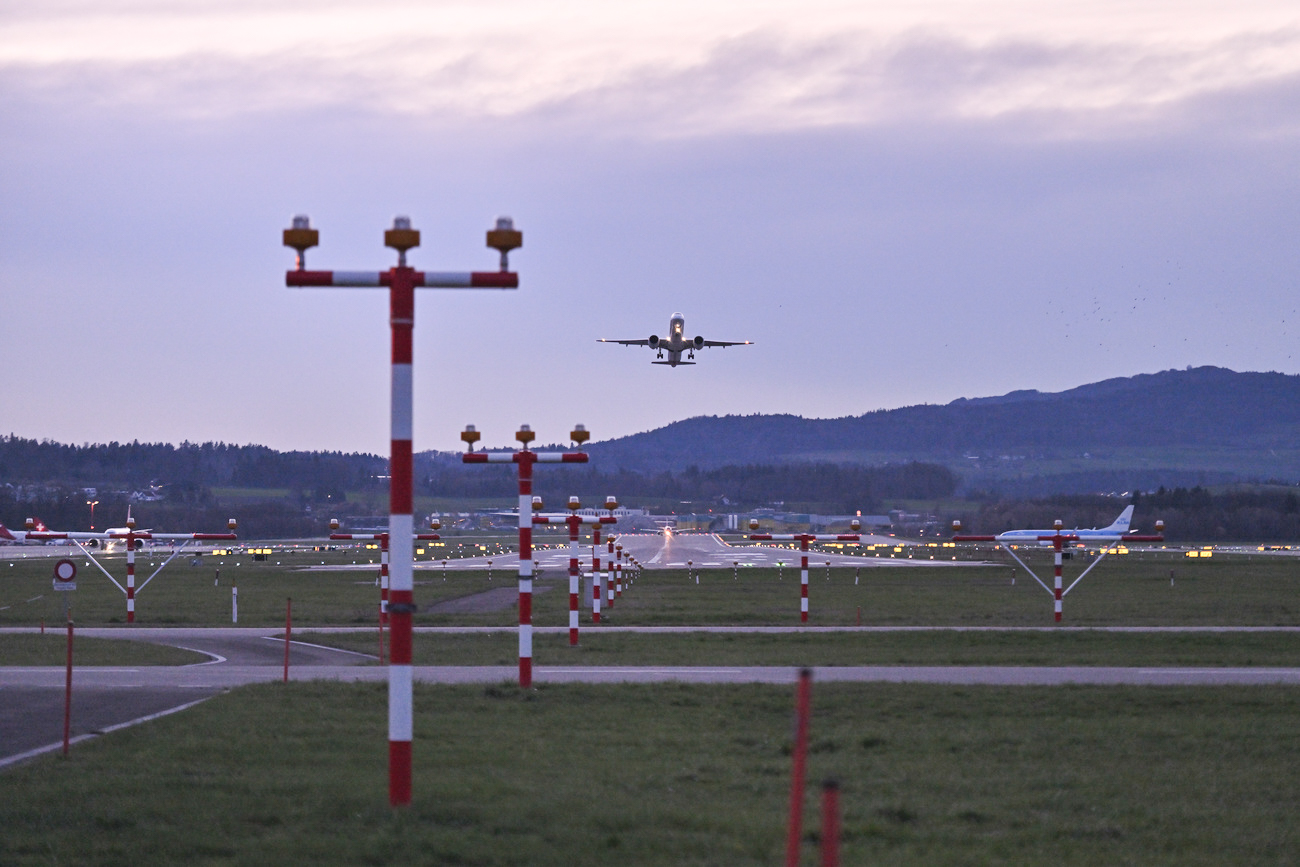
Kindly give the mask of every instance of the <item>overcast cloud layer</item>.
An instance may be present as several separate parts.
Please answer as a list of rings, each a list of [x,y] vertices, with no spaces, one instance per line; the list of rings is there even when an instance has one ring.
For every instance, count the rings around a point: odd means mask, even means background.
[[[499,444],[522,422],[553,439],[583,421],[602,439],[701,414],[783,412],[823,417],[1028,388],[1056,390],[1104,378],[1198,364],[1298,373],[1300,163],[1300,16],[1280,4],[1059,6],[1051,19],[1034,18],[1031,4],[936,3],[860,11],[857,4],[668,5],[532,4],[174,4],[9,4],[0,21],[0,288],[5,306],[0,322],[0,432],[68,441],[216,439],[287,447],[387,452],[387,299],[368,290],[286,290],[279,233],[293,213],[308,212],[323,234],[311,266],[379,270],[393,262],[379,237],[395,213],[409,213],[425,237],[412,262],[435,271],[493,267],[481,235],[498,214],[512,214],[525,233],[519,293],[422,292],[416,326],[416,448],[453,448],[465,422]],[[595,338],[661,335],[673,310],[708,339],[755,339],[755,347],[705,351],[694,368],[652,367],[648,350],[596,345]]]

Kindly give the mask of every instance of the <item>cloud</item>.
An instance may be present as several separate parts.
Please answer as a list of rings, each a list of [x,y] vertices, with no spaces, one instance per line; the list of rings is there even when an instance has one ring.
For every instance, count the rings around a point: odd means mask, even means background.
[[[629,43],[598,46],[514,31],[491,43],[424,31],[398,37],[375,31],[318,43],[271,40],[272,49],[203,47],[175,56],[139,59],[24,59],[10,51],[0,70],[9,97],[76,105],[146,108],[167,116],[216,118],[317,108],[351,113],[407,116],[452,124],[503,118],[550,127],[656,139],[961,120],[979,122],[1011,116],[1039,117],[1042,135],[1086,136],[1160,120],[1170,105],[1281,79],[1300,73],[1300,27],[1291,26],[1196,40],[1080,39],[1016,36],[976,39],[931,26],[888,35],[865,27],[809,36],[759,28],[702,42],[677,53]]]

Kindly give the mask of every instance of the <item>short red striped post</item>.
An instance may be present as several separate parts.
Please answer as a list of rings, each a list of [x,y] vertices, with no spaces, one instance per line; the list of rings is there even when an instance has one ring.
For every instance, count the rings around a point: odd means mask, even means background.
[[[837,781],[829,779],[823,782],[822,793],[821,867],[839,867],[839,849],[841,829],[839,798],[839,785]]]
[[[390,462],[390,582],[388,614],[390,624],[388,733],[389,747],[389,798],[391,806],[407,806],[411,799],[413,719],[411,648],[413,600],[413,449],[412,444],[414,291],[416,287],[517,289],[518,275],[508,271],[507,252],[522,246],[522,237],[509,218],[499,218],[495,229],[487,232],[487,246],[500,251],[501,271],[460,273],[416,271],[406,265],[406,251],[419,246],[420,236],[407,217],[397,217],[384,236],[384,245],[398,251],[397,266],[381,272],[306,271],[305,252],[319,243],[319,235],[306,216],[298,216],[284,233],[284,245],[297,250],[296,270],[286,272],[286,285],[293,287],[322,286],[389,287],[391,347]]]
[[[519,545],[519,682],[520,688],[530,688],[532,681],[532,644],[533,630],[531,613],[533,572],[532,539],[533,509],[541,509],[541,501],[532,497],[532,472],[535,463],[586,463],[589,457],[583,452],[533,452],[527,446],[536,436],[528,425],[522,425],[515,438],[523,447],[513,452],[472,452],[473,445],[481,435],[471,424],[460,434],[471,450],[462,455],[462,462],[468,464],[515,463],[518,473],[519,494],[518,517]],[[570,436],[574,442],[583,443],[590,437],[583,425],[576,425]]]
[[[786,867],[798,867],[800,839],[802,832],[802,815],[808,739],[812,670],[804,667],[799,673],[796,695],[792,772],[786,852]]]
[[[800,542],[801,558],[800,585],[800,622],[807,622],[809,613],[808,590],[809,586],[808,561],[809,543],[815,541],[860,541],[860,536],[857,532],[861,524],[856,518],[851,521],[851,527],[854,532],[849,534],[767,534],[751,533],[748,538],[753,541],[782,540],[796,541]],[[750,527],[753,531],[758,528],[758,521],[751,518]]]
[[[67,622],[67,640],[65,690],[65,704],[63,726],[63,739],[62,752],[65,757],[69,755],[70,741],[70,727],[72,692],[73,670],[73,654],[74,624],[69,611]]]
[[[601,577],[600,550],[601,539],[599,526],[595,526],[593,532],[591,586],[592,590],[592,622],[598,624],[601,620],[601,599],[603,584]]]

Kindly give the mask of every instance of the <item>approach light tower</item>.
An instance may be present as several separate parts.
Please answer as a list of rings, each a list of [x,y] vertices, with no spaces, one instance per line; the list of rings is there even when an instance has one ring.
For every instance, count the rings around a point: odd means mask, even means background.
[[[501,252],[499,272],[421,272],[407,266],[406,253],[420,244],[420,234],[405,215],[394,218],[392,228],[384,232],[384,244],[398,253],[397,265],[385,271],[310,271],[305,269],[305,251],[319,244],[319,234],[306,216],[296,216],[283,234],[283,245],[297,250],[296,269],[286,272],[287,287],[389,287],[391,339],[391,399],[390,520],[388,533],[391,549],[389,704],[389,798],[394,807],[411,803],[411,751],[413,728],[411,645],[413,602],[413,510],[412,421],[413,415],[412,354],[415,288],[517,289],[518,275],[509,271],[507,253],[522,246],[522,236],[509,217],[498,218],[495,229],[487,231],[487,246]]]
[[[541,501],[532,497],[532,476],[534,463],[588,463],[588,455],[582,451],[559,452],[532,452],[528,444],[535,438],[535,434],[528,425],[522,425],[515,437],[522,447],[516,451],[474,452],[473,447],[481,435],[473,425],[468,425],[460,436],[469,448],[462,456],[463,464],[514,463],[518,467],[519,599],[519,684],[521,688],[530,688],[532,681],[532,620],[531,613],[533,568],[532,555],[532,511],[541,509]],[[583,425],[576,425],[570,439],[579,446],[591,436]]]
[[[809,543],[816,541],[860,541],[860,536],[857,532],[861,525],[859,519],[854,517],[849,524],[854,532],[850,534],[765,534],[751,533],[748,538],[754,541],[776,540],[799,541],[801,546],[801,587],[800,618],[801,622],[807,622],[809,613],[808,592],[809,587],[808,566]],[[750,519],[749,524],[751,531],[759,529],[759,522],[755,519]]]

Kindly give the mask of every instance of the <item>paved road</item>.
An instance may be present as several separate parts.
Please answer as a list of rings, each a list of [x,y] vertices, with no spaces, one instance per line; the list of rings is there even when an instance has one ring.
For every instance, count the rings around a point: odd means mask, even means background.
[[[87,737],[180,708],[234,686],[283,678],[283,634],[268,628],[111,627],[79,629],[81,635],[168,644],[207,653],[209,661],[186,666],[85,667],[74,670],[73,737]],[[903,682],[973,685],[1182,685],[1271,684],[1300,685],[1300,668],[1163,668],[969,666],[846,666],[814,668],[815,679],[830,682]],[[61,746],[64,668],[54,667],[0,667],[0,768],[40,751]],[[697,683],[794,683],[797,667],[577,667],[540,665],[534,668],[535,682],[627,683],[675,681]],[[602,631],[668,633],[698,631],[739,633],[939,631],[1298,632],[1295,627],[795,627],[626,627],[602,626]],[[388,676],[385,667],[364,664],[374,657],[295,641],[291,647],[290,676],[291,680],[382,681]],[[513,682],[517,676],[516,666],[449,667],[416,666],[415,680],[425,683],[478,683]],[[511,627],[417,627],[418,633],[511,631]],[[368,632],[370,627],[319,627],[314,632]],[[539,627],[536,632],[565,632],[565,627]],[[37,628],[4,628],[3,632],[35,632]]]

